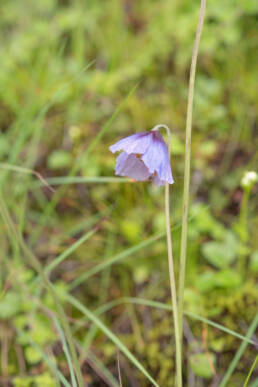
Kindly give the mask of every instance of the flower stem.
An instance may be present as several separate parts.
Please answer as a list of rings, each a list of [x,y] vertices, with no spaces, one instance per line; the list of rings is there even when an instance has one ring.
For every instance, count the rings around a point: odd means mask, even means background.
[[[173,311],[174,321],[174,325],[176,348],[176,375],[177,387],[182,387],[182,376],[181,353],[181,345],[179,324],[178,307],[177,302],[176,291],[176,287],[173,261],[172,244],[170,225],[170,220],[169,197],[169,183],[166,182],[165,191],[165,205],[166,223],[167,241],[168,253],[169,273],[171,292],[172,307]]]
[[[238,266],[240,275],[245,276],[246,266],[247,251],[248,239],[248,229],[247,225],[248,209],[248,204],[251,191],[251,187],[244,187],[243,194],[240,211],[239,222],[239,232],[238,232],[241,244],[241,246],[239,254],[239,261]]]
[[[170,218],[169,193],[169,183],[166,182],[165,189],[165,208],[166,222],[167,244],[168,254],[169,272],[171,295],[174,325],[175,338],[176,348],[176,379],[177,387],[182,387],[182,375],[181,352],[181,345],[179,325],[178,312],[177,298],[176,293],[176,284],[175,280],[174,267],[172,247],[171,228],[170,230],[171,223]],[[167,133],[168,141],[168,150],[170,156],[170,139],[171,135],[170,130],[167,125],[160,124],[155,126],[152,130],[157,130],[162,127],[166,129]]]
[[[206,4],[206,0],[201,0],[200,14],[196,34],[193,50],[190,72],[188,96],[186,126],[185,158],[184,179],[183,205],[182,224],[180,255],[179,286],[178,310],[179,314],[179,326],[181,339],[182,341],[183,312],[184,298],[185,271],[186,263],[187,239],[188,211],[189,205],[189,197],[190,175],[191,142],[192,122],[193,102],[195,78],[197,58],[200,40],[203,24]]]

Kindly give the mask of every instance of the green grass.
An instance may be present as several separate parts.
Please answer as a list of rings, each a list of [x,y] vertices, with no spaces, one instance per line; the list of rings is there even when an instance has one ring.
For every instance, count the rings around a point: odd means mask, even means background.
[[[0,301],[1,347],[0,384],[7,382],[15,387],[40,386],[44,384],[75,386],[81,369],[83,382],[95,386],[119,386],[117,355],[119,349],[122,382],[124,386],[136,383],[144,387],[151,383],[166,387],[175,371],[174,344],[171,340],[171,321],[163,207],[163,190],[149,184],[132,182],[114,175],[115,157],[108,149],[111,144],[126,135],[149,129],[162,122],[171,128],[172,167],[175,180],[170,197],[176,276],[178,276],[183,184],[186,101],[190,60],[200,2],[165,0],[161,2],[111,0],[107,2],[50,0],[44,2],[7,0],[1,5],[0,36],[1,69],[0,74],[0,181],[1,203],[0,238]],[[208,4],[199,57],[194,102],[190,193],[191,197],[185,293],[185,316],[188,326],[184,343],[184,383],[189,376],[198,385],[216,382],[212,373],[204,374],[203,369],[210,371],[206,353],[215,357],[215,370],[219,381],[228,380],[233,387],[246,383],[255,384],[255,337],[249,335],[256,312],[257,241],[256,232],[258,221],[255,197],[257,186],[253,187],[245,207],[246,224],[240,217],[243,190],[240,182],[245,171],[257,169],[256,115],[257,101],[256,81],[257,77],[257,4],[251,0],[243,2],[212,0]],[[30,354],[34,349],[41,358],[36,364]]]

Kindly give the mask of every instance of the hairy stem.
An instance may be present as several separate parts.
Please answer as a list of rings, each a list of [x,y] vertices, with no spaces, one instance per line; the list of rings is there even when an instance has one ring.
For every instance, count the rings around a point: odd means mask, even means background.
[[[190,175],[191,142],[192,122],[193,102],[196,67],[199,45],[203,24],[206,4],[206,0],[201,0],[201,4],[199,20],[193,49],[190,72],[188,96],[186,126],[185,158],[184,179],[183,205],[182,224],[180,255],[179,294],[178,302],[179,322],[180,335],[182,341],[183,312],[184,300],[185,269],[186,265],[187,239],[188,211],[189,205],[189,197]]]

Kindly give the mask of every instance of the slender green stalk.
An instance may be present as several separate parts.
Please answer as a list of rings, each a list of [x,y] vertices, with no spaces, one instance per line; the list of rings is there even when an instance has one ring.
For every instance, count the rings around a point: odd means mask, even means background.
[[[240,238],[244,245],[247,241],[248,233],[247,221],[248,215],[248,204],[250,196],[251,191],[250,187],[245,187],[243,191],[242,204],[241,202],[240,216],[239,221],[241,229]]]
[[[61,326],[59,323],[58,319],[54,316],[54,322],[58,332],[61,339],[63,350],[64,353],[67,361],[68,367],[70,372],[71,378],[72,387],[77,387],[76,377],[75,376],[71,359],[65,336]]]
[[[245,275],[246,270],[247,254],[248,254],[246,249],[248,242],[248,227],[247,223],[248,215],[248,204],[250,196],[251,190],[252,189],[248,186],[249,187],[244,187],[243,194],[240,211],[239,224],[239,235],[242,246],[242,249],[240,249],[238,264],[239,273],[244,277]]]
[[[171,223],[170,218],[169,193],[169,183],[166,182],[165,189],[165,207],[166,223],[167,245],[168,253],[169,273],[171,293],[172,308],[173,312],[174,322],[174,328],[176,347],[176,375],[177,387],[182,387],[182,375],[181,352],[181,345],[179,325],[178,307],[177,303],[176,288],[174,269],[173,255],[172,246],[172,242],[170,226]],[[168,150],[170,155],[170,136],[171,138],[170,129],[165,125],[158,125],[153,128],[153,130],[157,130],[162,127],[166,128],[168,139]]]
[[[120,305],[126,303],[132,303],[138,305],[142,305],[165,310],[171,311],[171,306],[164,303],[159,302],[141,298],[133,297],[122,297],[109,302],[97,308],[94,312],[97,317],[104,313],[108,311],[112,308]],[[253,340],[249,339],[242,335],[230,329],[211,320],[205,318],[196,314],[190,312],[184,311],[184,314],[192,319],[202,322],[237,338],[249,344],[256,346],[258,344]]]
[[[176,346],[176,373],[177,387],[182,387],[182,376],[181,353],[181,349],[179,324],[178,305],[177,306],[176,288],[174,270],[173,258],[172,247],[172,243],[170,227],[170,220],[169,197],[169,183],[166,182],[165,191],[165,202],[166,224],[167,237],[168,255],[169,269],[169,273],[171,292],[171,297],[173,310],[174,322],[174,326]]]
[[[31,342],[31,346],[38,351],[49,368],[52,371],[53,375],[57,375],[57,378],[61,381],[63,386],[66,387],[71,387],[70,383],[68,382],[64,376],[58,369],[55,363],[51,361],[49,356],[44,353],[39,345],[35,342]],[[60,383],[59,384],[60,386]]]
[[[226,373],[223,378],[219,385],[219,387],[225,387],[229,385],[228,382],[236,368],[247,346],[247,342],[243,341],[240,346],[229,366]],[[246,335],[246,339],[250,339],[257,327],[258,323],[258,313],[257,313],[254,318],[250,326]]]
[[[81,311],[84,315],[87,318],[99,328],[114,344],[118,347],[120,351],[124,353],[127,358],[140,370],[142,374],[146,376],[148,379],[154,386],[159,387],[158,383],[154,380],[148,372],[134,356],[127,348],[111,330],[93,313],[85,306],[70,294],[63,294],[64,299],[71,304],[77,309]]]
[[[254,369],[258,360],[258,355],[257,355],[248,374],[243,387],[247,387],[248,385],[248,383],[253,371],[254,371]]]
[[[27,257],[30,263],[38,273],[43,283],[53,298],[56,305],[58,315],[63,327],[65,334],[69,347],[73,361],[74,370],[76,374],[79,387],[84,387],[83,379],[78,360],[74,343],[69,324],[61,303],[58,298],[55,291],[54,287],[49,280],[46,274],[42,268],[40,263],[27,246],[24,241],[21,235],[17,231],[13,223],[10,215],[3,198],[0,193],[0,212],[8,227],[17,239],[23,251]]]
[[[203,24],[206,4],[206,0],[201,0],[201,4],[199,20],[193,49],[190,72],[188,96],[186,126],[185,158],[184,177],[183,207],[181,240],[180,255],[179,287],[178,301],[179,321],[179,326],[181,338],[182,340],[183,311],[184,297],[185,272],[186,262],[187,240],[188,211],[189,205],[189,197],[190,175],[191,142],[192,122],[193,102],[196,67],[199,45]]]

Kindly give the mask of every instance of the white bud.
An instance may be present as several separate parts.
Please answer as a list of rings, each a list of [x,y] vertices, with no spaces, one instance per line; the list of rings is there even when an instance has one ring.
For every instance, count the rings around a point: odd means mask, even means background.
[[[254,171],[247,171],[242,178],[241,182],[241,186],[244,188],[252,188],[252,187],[258,180],[258,176],[256,172]]]

